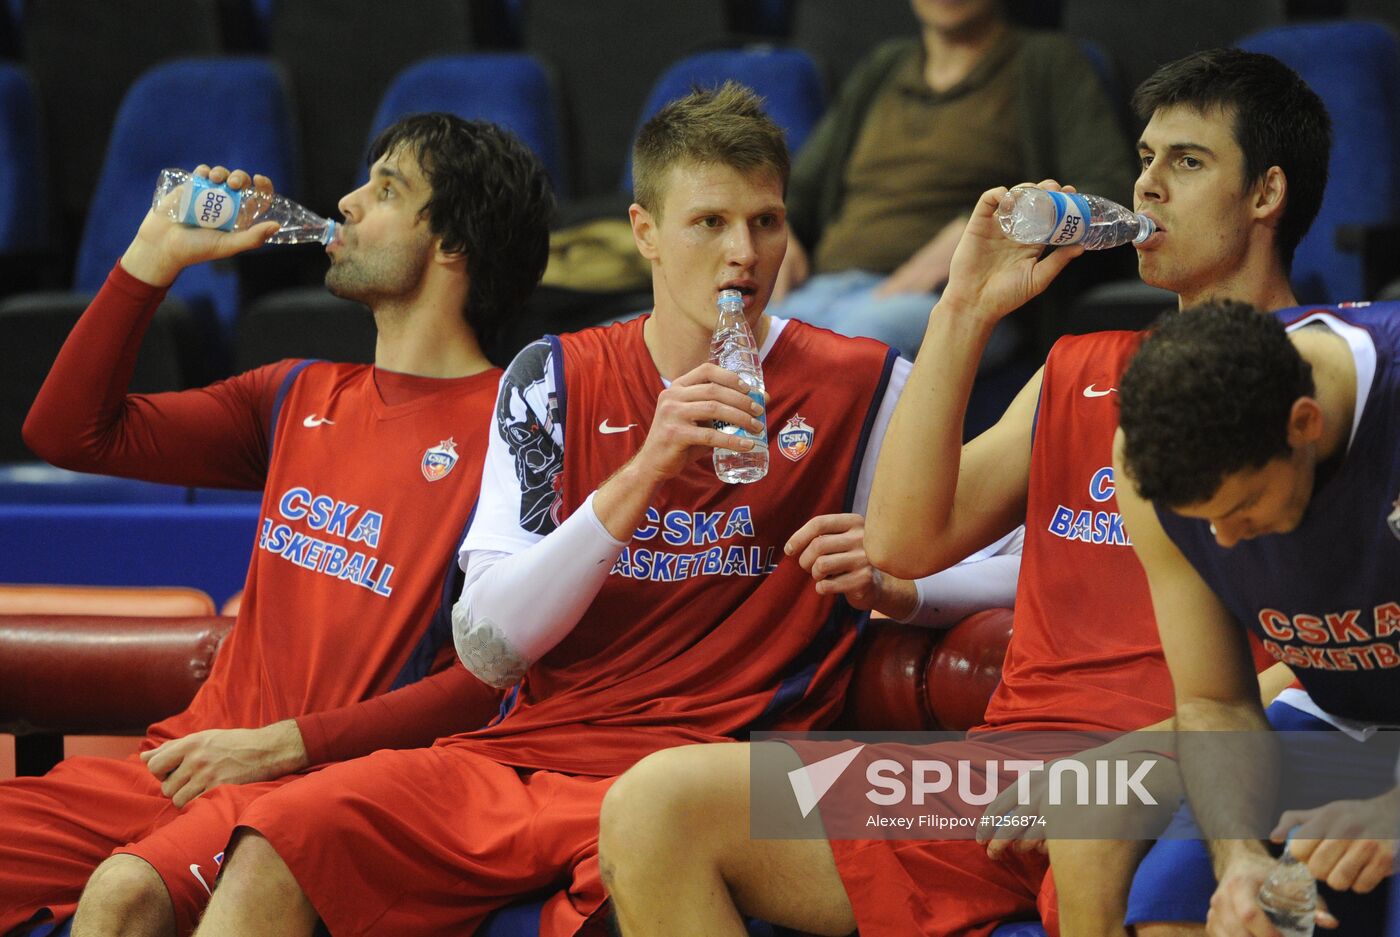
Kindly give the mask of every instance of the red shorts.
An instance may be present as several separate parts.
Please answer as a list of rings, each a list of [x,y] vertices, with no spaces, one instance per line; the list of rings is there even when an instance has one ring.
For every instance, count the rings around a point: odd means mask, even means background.
[[[866,765],[878,758],[966,760],[974,765],[1005,758],[1053,758],[1084,749],[1079,736],[1072,733],[1023,735],[1020,747],[1004,747],[992,735],[926,745],[887,743],[862,748],[854,767],[844,772],[823,798],[821,814],[840,875],[862,934],[916,935],[920,937],[985,937],[1005,922],[1040,919],[1052,937],[1058,937],[1058,905],[1046,854],[1006,849],[999,860],[988,858],[985,845],[972,840],[970,831],[961,837],[858,839],[848,835],[870,814]],[[980,817],[984,808],[951,791],[922,801],[916,809],[954,817]],[[851,747],[850,742],[787,741],[806,765]],[[984,791],[987,777],[979,772],[970,786],[975,794]]]
[[[989,859],[983,845],[967,840],[834,840],[830,844],[861,934],[919,935],[923,937],[985,937],[1006,921],[1041,918],[1052,936],[1056,937],[1057,903],[1048,875],[1049,859],[1040,853],[1008,850],[1000,860]]]
[[[159,873],[173,901],[179,934],[191,933],[208,900],[224,849],[238,817],[249,802],[290,779],[247,785],[226,785],[202,795],[182,809],[175,808],[141,760],[135,755],[127,759],[76,757],[65,760],[43,777],[0,781],[0,924],[0,934],[27,922],[69,918],[93,869],[113,853],[131,854],[148,862]]]
[[[404,936],[471,932],[490,912],[524,898],[550,895],[541,922],[541,936],[575,934],[606,901],[597,859],[598,819],[602,799],[613,780],[517,770],[474,752],[469,745],[447,741],[428,749],[385,751],[334,766],[258,800],[239,822],[263,835],[282,857],[332,934],[341,937],[372,933],[392,933]]]

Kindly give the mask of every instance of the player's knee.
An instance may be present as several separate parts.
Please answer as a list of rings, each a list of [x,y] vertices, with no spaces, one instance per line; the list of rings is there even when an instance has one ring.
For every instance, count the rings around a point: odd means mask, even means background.
[[[702,824],[697,824],[694,806],[700,791],[686,749],[672,749],[653,753],[635,765],[613,784],[604,799],[600,817],[600,850],[613,869],[621,861],[646,861],[647,856],[671,849],[678,842],[694,843],[705,834]]]
[[[1201,937],[1205,931],[1204,924],[1183,922],[1145,922],[1135,925],[1132,932],[1135,937]]]
[[[680,831],[672,829],[681,821],[675,810],[675,787],[678,782],[667,750],[649,756],[631,768],[614,783],[604,798],[600,818],[600,848],[618,846],[631,850],[654,838],[672,835]]]
[[[230,890],[247,888],[250,884],[274,885],[289,880],[293,881],[289,870],[273,846],[257,831],[250,828],[240,828],[236,832],[228,849],[220,873],[220,887]]]
[[[101,911],[126,917],[136,916],[150,918],[172,914],[171,898],[163,880],[153,867],[144,860],[130,855],[117,855],[109,858],[99,865],[90,878],[81,898],[80,909],[87,911]]]

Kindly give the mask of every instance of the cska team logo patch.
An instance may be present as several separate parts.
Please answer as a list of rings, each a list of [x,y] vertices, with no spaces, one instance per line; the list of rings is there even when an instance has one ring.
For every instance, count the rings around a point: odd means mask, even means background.
[[[796,462],[806,456],[813,446],[815,429],[806,423],[803,417],[798,415],[787,421],[777,435],[778,448],[782,455],[791,461]]]
[[[420,466],[423,475],[428,482],[435,482],[447,476],[458,461],[458,456],[453,437],[440,442],[437,446],[428,449],[423,455]]]
[[[1398,497],[1393,504],[1393,509],[1387,519],[1387,524],[1393,535],[1400,539],[1400,497]]]

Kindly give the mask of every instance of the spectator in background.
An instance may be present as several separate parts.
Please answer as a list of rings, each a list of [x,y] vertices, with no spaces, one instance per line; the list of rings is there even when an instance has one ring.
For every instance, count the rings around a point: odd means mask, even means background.
[[[400,120],[374,142],[369,182],[344,197],[325,284],[333,293],[368,304],[379,328],[374,366],[284,360],[199,390],[151,395],[125,393],[145,330],[167,289],[185,267],[254,249],[277,229],[273,222],[232,234],[182,226],[152,212],[65,344],[28,417],[24,437],[35,452],[64,467],[178,484],[264,490],[263,518],[239,615],[210,675],[187,710],[150,728],[138,754],[128,759],[68,758],[45,776],[0,783],[0,934],[74,915],[74,934],[174,935],[191,931],[214,883],[230,833],[249,802],[310,768],[385,748],[418,746],[485,721],[498,710],[498,694],[455,664],[443,596],[453,594],[454,550],[475,506],[498,377],[479,344],[520,308],[543,272],[553,198],[541,165],[522,144],[492,125],[432,113]],[[271,179],[204,167],[211,180],[271,192]]]
[[[1100,79],[1071,38],[1058,34],[1024,32],[1008,23],[1000,0],[911,0],[921,27],[921,37],[895,40],[876,49],[848,78],[839,96],[796,159],[789,188],[790,245],[775,297],[775,312],[848,334],[878,337],[912,359],[919,348],[928,314],[948,276],[952,254],[972,205],[983,191],[1007,180],[1054,178],[1073,180],[1079,190],[1126,202],[1132,187],[1131,148]],[[997,364],[1015,350],[1015,332],[1006,325],[990,345],[983,365]]]

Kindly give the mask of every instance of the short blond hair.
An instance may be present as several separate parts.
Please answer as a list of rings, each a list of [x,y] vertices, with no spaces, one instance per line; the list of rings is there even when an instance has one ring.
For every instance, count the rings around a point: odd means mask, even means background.
[[[761,97],[748,88],[731,80],[714,89],[694,89],[691,93],[667,104],[642,126],[633,149],[633,197],[640,206],[658,217],[664,197],[664,180],[672,167],[686,163],[727,166],[743,173],[768,172],[776,176],[785,195],[790,169],[790,160],[783,130],[766,114]]]

